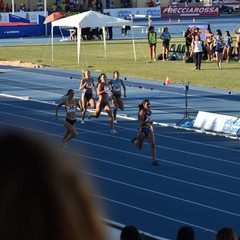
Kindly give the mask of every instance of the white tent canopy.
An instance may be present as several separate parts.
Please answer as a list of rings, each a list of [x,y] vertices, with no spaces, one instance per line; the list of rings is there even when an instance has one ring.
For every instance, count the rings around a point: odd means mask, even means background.
[[[105,27],[121,27],[126,25],[132,27],[132,21],[120,19],[120,18],[113,17],[92,11],[89,11],[71,16],[57,20],[56,20],[51,23],[52,25],[52,62],[53,60],[53,27],[73,27],[77,28],[77,41],[78,65],[79,65],[80,59],[80,55],[81,33],[81,29],[84,28],[90,27],[91,28],[103,28],[103,37],[104,43],[105,57],[106,59],[106,42]],[[136,54],[134,40],[133,36],[133,32],[132,30],[134,56],[136,62]]]

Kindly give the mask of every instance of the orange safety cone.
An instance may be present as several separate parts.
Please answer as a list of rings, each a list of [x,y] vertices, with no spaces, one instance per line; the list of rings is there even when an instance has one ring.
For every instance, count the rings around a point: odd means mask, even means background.
[[[167,77],[165,83],[166,85],[170,84],[170,80],[168,76]]]

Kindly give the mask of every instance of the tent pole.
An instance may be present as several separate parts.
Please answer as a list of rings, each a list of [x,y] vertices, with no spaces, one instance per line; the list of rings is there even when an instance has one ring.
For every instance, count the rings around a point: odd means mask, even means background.
[[[135,42],[134,38],[133,25],[133,17],[131,14],[131,20],[132,24],[131,28],[132,36],[133,45],[134,57],[136,63],[136,55]]]
[[[12,14],[14,14],[15,8],[15,4],[14,0],[12,0]]]
[[[51,35],[52,49],[52,62],[54,62],[53,49],[53,27],[51,23]]]
[[[46,20],[47,14],[47,0],[44,0],[44,14]],[[47,30],[47,23],[45,26],[45,36],[47,36],[48,35]]]
[[[78,66],[80,63],[80,51],[81,37],[81,29],[79,25],[78,24],[77,31],[77,46],[78,52],[77,50],[78,54]]]
[[[105,61],[106,59],[106,34],[105,27],[102,27],[103,34],[104,46],[104,51]]]
[[[136,63],[136,55],[135,42],[134,38],[133,29],[132,32],[133,45],[134,57]]]

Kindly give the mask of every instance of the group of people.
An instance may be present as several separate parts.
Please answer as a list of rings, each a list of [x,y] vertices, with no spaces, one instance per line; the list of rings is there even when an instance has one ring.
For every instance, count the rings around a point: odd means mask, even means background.
[[[92,117],[98,118],[103,109],[108,114],[112,135],[117,133],[114,127],[114,123],[117,123],[116,117],[118,108],[122,110],[124,109],[124,105],[121,96],[121,87],[125,88],[124,89],[124,96],[126,96],[126,88],[123,81],[119,77],[119,72],[115,71],[113,74],[113,79],[107,82],[107,77],[105,73],[100,74],[98,78],[98,82],[96,86],[93,79],[90,74],[89,70],[83,71],[83,76],[80,83],[79,90],[83,92],[81,98],[78,102],[74,97],[74,91],[75,90],[71,89],[63,96],[63,100],[57,105],[56,110],[56,118],[58,118],[58,111],[60,107],[65,106],[66,112],[66,119],[64,124],[66,129],[65,134],[63,138],[62,147],[64,149],[69,141],[71,139],[77,136],[77,132],[75,127],[76,123],[76,111],[78,107],[82,112],[82,118],[81,123],[84,124],[85,122],[85,116],[87,109],[88,105],[95,109],[95,112],[88,115],[89,120]],[[109,101],[109,92],[111,92],[111,96],[114,109],[112,114],[111,107]],[[94,93],[96,97],[98,94],[98,100],[96,104],[94,97]]]
[[[113,125],[117,124],[117,109],[124,110],[124,103],[122,98],[122,87],[124,92],[123,96],[126,97],[126,87],[123,80],[121,79],[118,71],[113,71],[113,78],[107,81],[107,76],[103,73],[99,75],[96,87],[89,70],[83,71],[83,76],[78,90],[82,91],[81,99],[77,101],[74,96],[74,89],[69,89],[68,91],[63,97],[62,101],[56,106],[56,120],[58,117],[58,112],[60,107],[65,106],[66,114],[64,125],[66,129],[61,145],[62,151],[64,150],[71,139],[77,137],[78,133],[76,129],[76,120],[77,118],[76,113],[77,109],[82,111],[81,125],[85,123],[85,117],[88,105],[95,109],[95,111],[89,113],[88,118],[98,118],[103,110],[107,113],[111,129],[111,134],[118,134]],[[151,146],[152,156],[152,162],[153,166],[158,166],[158,162],[156,156],[156,150],[152,114],[150,107],[150,102],[148,99],[144,99],[140,105],[139,103],[138,119],[140,125],[137,132],[137,136],[131,140],[135,144],[138,149],[142,148],[145,138],[148,140]],[[112,111],[109,100],[110,96],[113,107],[113,111]],[[98,100],[96,103],[94,97],[98,95]]]
[[[150,51],[150,58],[149,62],[154,61],[156,61],[157,55],[156,56],[157,42],[157,33],[154,28],[154,26],[150,26],[148,30],[148,40]],[[165,27],[159,38],[162,40],[162,44],[163,48],[162,53],[162,60],[164,61],[169,59],[169,48],[170,44],[171,36],[168,30],[168,27]]]
[[[220,29],[217,29],[215,35],[212,33],[211,29],[207,29],[204,40],[201,39],[200,30],[198,27],[188,27],[185,33],[186,47],[186,51],[189,56],[193,55],[194,57],[196,70],[201,70],[201,62],[204,51],[206,51],[207,61],[211,61],[216,60],[218,69],[222,69],[222,62],[224,58],[228,64],[231,59],[233,39],[229,31],[226,31],[224,37]],[[238,57],[240,62],[240,34],[237,34],[236,48],[238,52]]]
[[[227,64],[230,62],[231,58],[233,43],[233,39],[229,31],[226,31],[224,37],[220,29],[217,29],[215,35],[212,33],[211,29],[207,29],[205,33],[204,32],[205,38],[201,40],[201,33],[199,28],[195,26],[191,27],[188,27],[184,34],[185,38],[186,52],[186,56],[193,57],[195,64],[196,70],[200,70],[202,61],[203,55],[206,52],[207,61],[211,61],[216,60],[218,69],[222,69],[222,62],[224,58]],[[154,26],[150,26],[148,30],[148,40],[150,51],[150,57],[149,62],[156,61],[157,57],[157,39],[158,41],[157,33],[154,28]],[[159,38],[162,40],[162,60],[165,61],[169,59],[169,48],[171,39],[171,35],[167,27],[165,27]],[[240,63],[240,33],[236,33],[236,46],[238,59]]]
[[[10,8],[8,4],[7,2],[6,7],[4,1],[5,0],[0,0],[0,12],[10,12]]]

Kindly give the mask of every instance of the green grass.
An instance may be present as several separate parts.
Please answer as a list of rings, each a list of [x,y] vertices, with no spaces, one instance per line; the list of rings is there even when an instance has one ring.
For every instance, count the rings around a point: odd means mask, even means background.
[[[196,71],[193,63],[183,63],[181,60],[177,61],[167,61],[169,62],[158,61],[151,63],[147,63],[149,56],[149,48],[146,39],[137,39],[135,41],[137,61],[134,60],[133,45],[131,40],[121,40],[107,41],[107,57],[105,60],[103,45],[102,41],[82,41],[81,48],[80,65],[77,64],[77,47],[76,42],[64,42],[54,43],[54,61],[52,64],[52,54],[51,43],[41,44],[1,46],[1,51],[0,60],[19,60],[24,62],[37,63],[48,66],[66,69],[81,70],[88,69],[93,72],[103,72],[111,76],[113,71],[118,70],[122,77],[129,77],[154,80],[159,81],[165,81],[166,77],[170,78],[171,83],[178,83],[190,81],[190,85],[201,86],[231,90],[240,90],[240,85],[239,68],[240,62],[232,60],[229,64],[223,63],[223,69],[218,71],[216,62],[210,62],[202,61],[202,71]],[[174,38],[170,43],[183,43],[184,38]],[[162,53],[162,45],[160,41],[157,46],[157,52]]]

